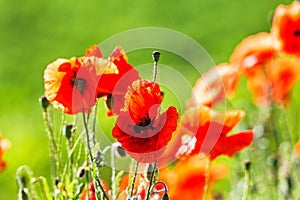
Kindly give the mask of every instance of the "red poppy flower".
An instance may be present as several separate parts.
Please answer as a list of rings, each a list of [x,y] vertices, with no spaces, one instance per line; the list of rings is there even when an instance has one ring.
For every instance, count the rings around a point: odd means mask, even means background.
[[[2,159],[5,152],[10,148],[11,144],[9,140],[8,139],[4,139],[3,140],[2,135],[0,132],[0,172],[2,172],[6,167],[6,163],[2,160],[4,159]]]
[[[299,61],[297,57],[280,53],[274,49],[274,40],[269,33],[260,33],[249,37],[242,41],[235,50],[231,57],[232,65],[241,70],[242,74],[247,76],[248,86],[254,96],[255,101],[257,104],[268,105],[272,101],[286,104],[288,101],[288,95],[296,81],[299,77],[297,68]]]
[[[259,68],[252,69],[251,73],[244,74],[247,76],[248,86],[252,93],[257,104],[267,105],[274,101],[281,104],[287,104],[289,101],[289,95],[294,85],[299,78],[298,67],[300,63],[300,59],[297,57],[283,55],[279,55],[271,58],[265,61],[263,65]]]
[[[230,62],[231,62],[233,66],[237,66],[239,71],[247,75],[247,74],[251,75],[252,70],[253,70],[257,67],[261,67],[263,63],[272,57],[276,55],[276,51],[274,48],[274,42],[272,37],[270,33],[267,33],[263,32],[248,37],[241,42],[235,49],[230,58]]]
[[[187,101],[187,106],[190,107],[202,104],[209,106],[217,102],[224,101],[225,95],[229,95],[233,93],[237,87],[238,79],[238,75],[237,70],[230,65],[225,63],[223,63],[214,67],[200,77],[193,88],[192,93],[192,98]]]
[[[284,52],[293,54],[300,55],[300,2],[296,1],[295,1],[289,5],[279,5],[276,9],[274,13],[272,27],[271,32],[275,39],[275,44],[277,49]]]
[[[271,91],[269,91],[271,97],[275,102],[280,103],[287,104],[289,100],[289,96],[290,92],[293,88],[293,87],[299,78],[300,72],[299,74],[300,59],[297,57],[288,57],[282,56],[284,57],[279,57],[271,59],[266,65],[265,70],[266,68],[266,74],[270,84]]]
[[[178,134],[180,136],[185,135],[186,138],[190,137],[191,139],[186,143],[182,144],[184,148],[179,149],[176,156],[182,156],[201,153],[208,154],[210,155],[211,160],[215,159],[217,156],[222,155],[232,156],[246,147],[250,145],[253,139],[253,130],[244,131],[237,133],[233,135],[228,135],[230,131],[234,128],[245,115],[245,112],[240,110],[233,110],[222,113],[215,111],[208,107],[201,105],[200,106],[187,109],[182,116],[181,121],[181,128]]]
[[[186,160],[178,162],[173,169],[166,168],[161,170],[159,174],[158,179],[165,182],[168,185],[169,191],[168,193],[171,200],[180,200],[184,199],[186,200],[203,199],[205,194],[206,177],[207,169],[208,159],[200,159],[196,154],[195,156],[191,156]],[[227,174],[227,168],[223,165],[212,163],[210,168],[209,177],[208,195],[208,199],[211,199],[212,194],[212,190],[214,182],[225,177]]]
[[[45,96],[56,108],[60,108],[66,113],[71,114],[75,114],[82,111],[82,108],[87,113],[95,103],[98,93],[99,88],[97,88],[99,77],[103,74],[111,74],[118,73],[117,67],[109,61],[95,56],[101,56],[100,50],[92,46],[93,50],[88,50],[87,54],[92,56],[83,57],[79,58],[73,57],[70,59],[58,59],[48,65],[44,72],[44,78]]]
[[[99,91],[97,96],[103,96],[109,94],[106,98],[107,105],[109,110],[108,115],[111,116],[115,114],[119,114],[120,110],[124,107],[124,97],[126,93],[128,88],[132,83],[140,78],[137,70],[133,67],[127,62],[128,60],[125,51],[119,46],[117,46],[109,57],[109,60],[117,66],[118,70],[118,74],[107,74],[109,75],[104,74],[100,77],[98,85]],[[105,85],[105,90],[100,86]]]
[[[143,80],[136,80],[129,89],[126,95],[125,105],[124,109],[120,114],[117,119],[115,126],[112,131],[112,135],[122,144],[122,146],[131,157],[140,162],[151,163],[158,159],[160,155],[164,152],[165,148],[172,136],[172,134],[175,130],[177,125],[178,113],[175,107],[170,107],[160,115],[160,105],[162,101],[162,94],[159,86],[157,83]]]

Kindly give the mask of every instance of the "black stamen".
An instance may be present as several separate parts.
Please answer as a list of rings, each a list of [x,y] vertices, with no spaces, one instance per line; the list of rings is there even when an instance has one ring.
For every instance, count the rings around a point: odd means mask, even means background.
[[[76,78],[74,82],[74,84],[80,92],[81,93],[83,93],[83,91],[86,85],[86,80],[82,78]]]
[[[136,125],[143,127],[144,127],[150,124],[151,120],[148,115],[147,113],[146,117],[142,118],[141,121]]]
[[[299,35],[300,37],[300,29],[299,29],[294,32],[294,36],[298,37]]]
[[[145,114],[147,115],[143,118],[142,118],[140,122],[134,126],[134,130],[136,134],[137,132],[138,134],[142,132],[142,131],[150,128],[151,129],[155,129],[152,126],[154,122],[154,120],[151,120],[148,114]]]

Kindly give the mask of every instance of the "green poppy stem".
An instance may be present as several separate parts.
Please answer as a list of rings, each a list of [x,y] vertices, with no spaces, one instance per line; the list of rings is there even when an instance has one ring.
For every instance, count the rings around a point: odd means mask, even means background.
[[[50,156],[52,159],[53,170],[52,174],[53,178],[57,177],[58,176],[59,162],[58,157],[59,159],[58,152],[55,137],[53,127],[51,120],[50,114],[48,108],[46,108],[45,110],[44,108],[43,116],[49,141],[50,141]]]
[[[136,162],[135,171],[134,172],[134,176],[132,181],[131,188],[130,197],[132,197],[133,196],[135,184],[137,173],[139,162]]]
[[[250,168],[251,164],[250,161],[246,161],[245,164],[245,179],[246,185],[243,195],[242,200],[247,200],[248,198],[249,193],[250,189],[250,181],[251,181],[250,177],[251,179],[250,174]]]
[[[152,184],[156,171],[156,167],[157,161],[155,160],[153,169],[150,180],[149,185],[147,192],[147,196],[146,200],[149,200],[151,195],[152,186],[153,182]]]
[[[90,162],[93,163],[94,161],[91,148],[90,143],[89,133],[87,120],[85,115],[84,108],[82,108],[82,113],[84,125],[85,130],[86,134],[87,143],[89,158],[90,158]],[[97,173],[95,173],[95,177],[94,178],[96,182],[96,189],[96,191],[98,187],[97,186],[99,186],[102,192],[104,199],[110,200],[109,199],[101,183]]]
[[[93,162],[92,150],[91,149],[90,142],[89,133],[87,121],[84,110],[84,108],[82,108],[82,113],[84,125],[86,136],[88,150],[89,158],[90,156],[90,161]]]
[[[116,189],[115,185],[116,177],[115,160],[115,155],[114,150],[115,149],[111,148],[111,166],[112,170],[111,181],[112,182],[111,185],[111,196],[112,200],[116,199]]]

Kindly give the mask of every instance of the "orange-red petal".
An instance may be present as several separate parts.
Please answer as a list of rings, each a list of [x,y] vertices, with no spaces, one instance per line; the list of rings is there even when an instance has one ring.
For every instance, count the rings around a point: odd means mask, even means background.
[[[88,50],[87,48],[85,55],[86,57],[90,56],[94,56],[98,58],[102,58],[102,53],[98,45],[92,45]]]
[[[231,156],[231,152],[237,153],[236,149],[241,150],[241,147],[233,141],[232,145],[226,145],[227,151],[221,152],[220,145],[222,146],[222,142],[230,142],[229,138],[233,137],[234,138],[239,136],[227,136],[230,131],[234,128],[245,115],[245,112],[240,110],[234,110],[228,111],[223,113],[215,111],[208,107],[204,106],[200,106],[198,107],[190,108],[184,112],[182,116],[181,125],[182,127],[178,135],[186,134],[192,137],[189,144],[181,144],[186,145],[186,149],[180,149],[184,151],[179,153],[183,158],[190,154],[196,154],[200,153],[209,154],[214,154],[211,158],[213,159],[217,156],[223,154]],[[245,143],[241,143],[242,147]],[[247,132],[248,137],[250,133]],[[242,136],[246,136],[243,133]],[[249,143],[247,139],[247,145]],[[195,139],[194,141],[193,136]]]
[[[284,103],[288,100],[288,96],[293,87],[299,78],[300,72],[299,74],[300,59],[297,57],[290,57],[284,56],[286,57],[278,57],[270,60],[266,65],[266,72],[272,88],[271,93],[272,99],[278,102],[282,102]]]
[[[218,141],[215,145],[210,154],[212,160],[219,156],[220,155],[226,155],[230,157],[232,156],[243,149],[251,144],[253,140],[254,135],[253,130],[247,130],[249,131],[245,131],[229,136],[220,136],[219,140]]]
[[[206,177],[207,164],[210,162],[208,159],[199,159],[198,155],[195,155],[188,158],[187,160],[178,162],[173,169],[166,168],[161,170],[160,171],[158,179],[165,182],[168,186],[169,190],[168,194],[172,200],[179,200],[183,199],[188,200],[194,200],[197,196],[197,199],[202,199],[205,193]],[[227,168],[223,165],[212,163],[210,169],[209,186],[209,199],[211,196],[212,186],[215,181],[225,177],[227,174]]]
[[[274,38],[276,47],[279,50],[284,52],[293,54],[298,55],[300,55],[300,2],[296,1],[295,1],[289,5],[279,5],[276,9],[274,13],[272,27],[271,32]]]
[[[267,60],[272,57],[276,54],[276,51],[274,47],[274,42],[271,34],[269,33],[262,32],[248,37],[247,36],[235,49],[230,58],[230,62],[235,66],[241,71],[246,74],[251,73],[252,68],[260,67]]]
[[[3,140],[2,135],[0,132],[0,172],[2,172],[6,167],[6,163],[3,159],[3,156],[8,149],[10,148],[11,144],[11,143],[8,139],[4,139]]]
[[[97,82],[96,69],[88,65],[83,65],[84,60],[81,58],[76,58],[74,57],[70,59],[58,59],[52,63],[48,65],[44,72],[44,79],[45,95],[49,102],[53,104],[57,108],[62,109],[66,113],[71,114],[75,114],[82,111],[83,108],[86,112],[95,104],[96,98],[96,90]],[[83,82],[82,88],[76,85],[76,78],[77,80],[81,79]]]
[[[300,156],[300,138],[295,145],[294,150],[297,155]]]
[[[197,81],[192,91],[192,98],[187,102],[187,106],[190,107],[202,104],[209,106],[217,102],[224,100],[226,94],[227,95],[233,94],[236,89],[238,81],[238,74],[236,69],[230,65],[225,63],[223,63],[214,67],[207,72],[202,75]]]

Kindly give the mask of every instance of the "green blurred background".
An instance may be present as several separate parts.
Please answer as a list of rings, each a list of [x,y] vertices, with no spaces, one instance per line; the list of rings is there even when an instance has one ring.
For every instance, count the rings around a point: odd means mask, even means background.
[[[32,168],[36,175],[48,176],[50,172],[48,150],[48,142],[42,118],[42,111],[37,100],[43,93],[43,71],[47,64],[59,57],[81,56],[90,45],[98,44],[113,35],[129,29],[152,26],[173,29],[189,36],[201,44],[207,51],[216,63],[227,62],[230,55],[236,45],[245,37],[252,34],[270,29],[270,17],[275,7],[281,3],[287,4],[293,1],[273,0],[233,0],[229,1],[219,0],[160,1],[156,0],[140,1],[125,0],[121,1],[112,0],[108,1],[94,0],[53,0],[49,1],[43,0],[29,0],[25,1],[13,0],[0,0],[0,125],[0,129],[4,138],[8,138],[13,144],[4,157],[8,165],[7,169],[0,175],[0,199],[17,199],[17,188],[15,178],[15,173],[18,166],[25,164]],[[134,60],[129,58],[130,63],[135,64]]]

